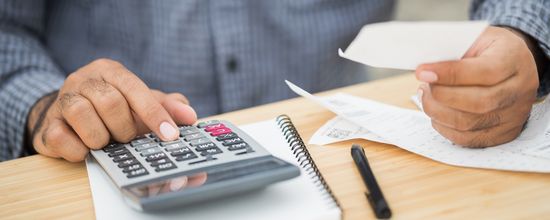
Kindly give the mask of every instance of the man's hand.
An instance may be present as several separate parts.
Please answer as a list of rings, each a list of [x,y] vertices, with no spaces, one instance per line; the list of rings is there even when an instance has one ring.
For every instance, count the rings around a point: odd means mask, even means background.
[[[100,149],[109,143],[111,139],[120,142],[128,142],[137,135],[152,131],[165,141],[176,139],[180,135],[176,124],[191,124],[195,122],[197,117],[193,109],[189,106],[186,98],[179,93],[165,94],[159,91],[149,89],[141,80],[122,65],[112,60],[100,59],[85,66],[68,76],[59,92],[51,97],[52,104],[46,107],[40,102],[47,102],[48,97],[41,99],[33,108],[29,117],[28,125],[29,133],[33,134],[32,141],[35,150],[44,155],[52,157],[60,157],[73,162],[82,161],[90,149]],[[43,120],[36,126],[40,114],[44,116]]]
[[[457,144],[469,147],[488,147],[508,142],[514,139],[520,134],[525,123],[529,116],[532,105],[536,100],[536,93],[539,83],[535,61],[522,34],[513,30],[499,27],[489,27],[472,46],[461,60],[419,65],[416,71],[416,78],[426,83],[419,88],[424,110],[432,120],[432,126],[442,135]]]

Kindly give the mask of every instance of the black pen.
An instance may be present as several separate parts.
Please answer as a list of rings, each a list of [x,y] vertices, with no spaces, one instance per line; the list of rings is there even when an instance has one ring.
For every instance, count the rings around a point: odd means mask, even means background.
[[[379,186],[369,165],[363,149],[360,145],[353,144],[351,150],[351,155],[358,169],[369,192],[365,193],[368,200],[375,213],[377,218],[391,218],[391,211],[383,195]]]

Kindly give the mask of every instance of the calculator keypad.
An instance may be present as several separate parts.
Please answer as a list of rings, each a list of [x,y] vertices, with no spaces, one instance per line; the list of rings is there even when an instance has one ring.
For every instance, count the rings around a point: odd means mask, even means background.
[[[228,154],[241,155],[254,152],[251,146],[224,124],[217,120],[202,122],[195,126],[183,126],[179,127],[180,133],[180,139],[173,141],[161,142],[157,136],[152,133],[139,137],[133,140],[128,144],[111,144],[102,149],[121,170],[125,174],[127,178],[131,178],[148,175],[150,171],[161,172],[177,168],[179,163],[184,163],[191,165],[217,160],[219,155]],[[143,164],[135,157],[141,157],[148,165]]]

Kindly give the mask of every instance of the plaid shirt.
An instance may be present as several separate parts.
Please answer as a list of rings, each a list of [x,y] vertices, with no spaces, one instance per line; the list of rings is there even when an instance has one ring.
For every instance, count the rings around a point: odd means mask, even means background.
[[[365,81],[366,77],[359,65],[337,57],[337,48],[345,48],[363,25],[390,19],[394,2],[387,0],[299,0],[259,1],[247,0],[213,1],[200,0],[180,1],[161,0],[153,1],[117,0],[76,1],[72,0],[44,1],[28,0],[1,0],[0,5],[0,161],[16,158],[27,154],[23,148],[27,116],[34,103],[44,95],[60,88],[66,75],[95,59],[103,57],[120,61],[152,88],[161,89],[166,92],[179,92],[187,96],[201,117],[293,97],[292,93],[284,86],[283,79],[289,79],[314,92]],[[473,19],[486,19],[496,24],[513,26],[522,30],[537,39],[546,54],[550,54],[549,45],[549,1],[474,1],[471,14]]]

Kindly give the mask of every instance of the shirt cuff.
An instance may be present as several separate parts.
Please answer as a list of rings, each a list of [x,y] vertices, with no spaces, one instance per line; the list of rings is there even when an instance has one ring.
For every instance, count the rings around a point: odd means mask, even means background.
[[[62,75],[37,69],[25,69],[25,73],[14,73],[12,77],[8,78],[4,82],[0,83],[0,103],[3,103],[0,107],[0,142],[0,161],[8,160],[28,155],[24,148],[27,120],[30,110],[35,103],[42,97],[47,94],[59,89],[63,85],[64,79]]]

